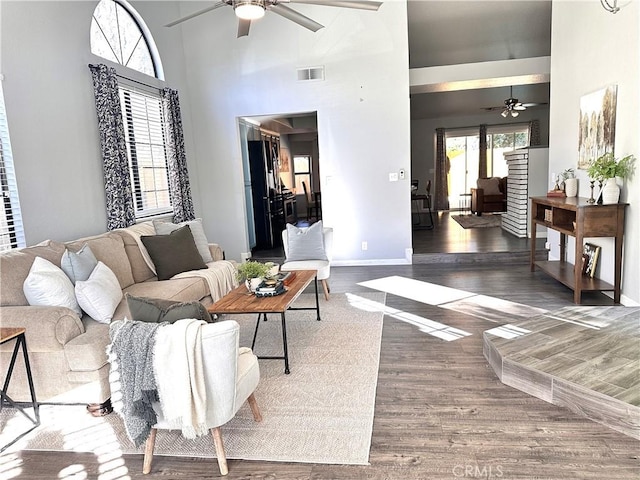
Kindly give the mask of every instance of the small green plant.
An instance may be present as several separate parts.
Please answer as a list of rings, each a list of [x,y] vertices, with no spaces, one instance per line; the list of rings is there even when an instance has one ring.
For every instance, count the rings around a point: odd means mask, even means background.
[[[255,261],[248,261],[243,263],[242,263],[237,266],[237,277],[239,281],[243,281],[248,279],[257,278],[264,278],[272,267],[273,266]]]
[[[635,157],[632,155],[628,155],[618,160],[615,159],[613,153],[609,152],[591,161],[587,170],[588,175],[591,179],[601,181],[610,178],[618,177],[625,178],[630,176],[633,174]]]

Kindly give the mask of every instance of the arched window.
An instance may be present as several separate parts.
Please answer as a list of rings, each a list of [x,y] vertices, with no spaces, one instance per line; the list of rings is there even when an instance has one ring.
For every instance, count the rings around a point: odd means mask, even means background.
[[[133,7],[124,0],[100,0],[93,14],[90,33],[91,52],[94,54],[124,66],[163,80],[164,78],[162,67],[155,43],[151,34],[143,20]]]

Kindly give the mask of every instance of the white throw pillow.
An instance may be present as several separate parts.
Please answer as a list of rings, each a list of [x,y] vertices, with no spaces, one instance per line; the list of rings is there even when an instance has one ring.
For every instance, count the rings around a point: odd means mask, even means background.
[[[179,224],[164,221],[154,220],[153,223],[157,235],[166,235],[186,225],[189,226],[194,239],[194,241],[204,263],[212,262],[213,260],[209,247],[208,241],[202,225],[202,221],[200,218],[190,221],[186,221]]]
[[[115,311],[123,296],[118,280],[112,270],[102,262],[99,262],[89,277],[86,281],[77,281],[75,287],[75,293],[80,307],[91,317],[95,320],[101,323],[109,323],[111,320]]]
[[[318,221],[309,227],[304,228],[300,228],[290,224],[286,224],[287,234],[287,241],[288,249],[286,259],[287,262],[295,261],[316,260],[328,260],[325,252],[323,226],[322,221]]]
[[[72,283],[63,270],[47,260],[41,257],[36,257],[32,265],[28,275],[23,285],[23,291],[30,305],[45,306],[60,306],[69,308],[74,311],[79,315],[82,314],[74,293],[74,288]]]

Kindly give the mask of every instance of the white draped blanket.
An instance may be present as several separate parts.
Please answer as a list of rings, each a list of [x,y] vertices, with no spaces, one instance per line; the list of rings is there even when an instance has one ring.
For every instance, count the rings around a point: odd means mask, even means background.
[[[206,394],[204,368],[202,358],[201,327],[207,322],[193,319],[183,319],[159,329],[156,334],[153,362],[153,366],[164,419],[172,429],[180,429],[184,437],[192,439],[207,433],[206,418]]]

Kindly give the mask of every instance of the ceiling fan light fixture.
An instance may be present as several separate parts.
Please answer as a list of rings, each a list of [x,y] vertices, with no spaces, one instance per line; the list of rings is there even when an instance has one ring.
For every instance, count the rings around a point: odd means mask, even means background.
[[[234,10],[237,17],[244,20],[256,20],[262,18],[265,14],[265,4],[264,0],[234,0],[233,5]]]
[[[502,111],[501,116],[505,118],[508,116],[509,112],[510,111],[506,109]]]
[[[519,112],[515,110],[512,110],[511,113],[512,117],[514,117],[514,118],[519,116]]]

